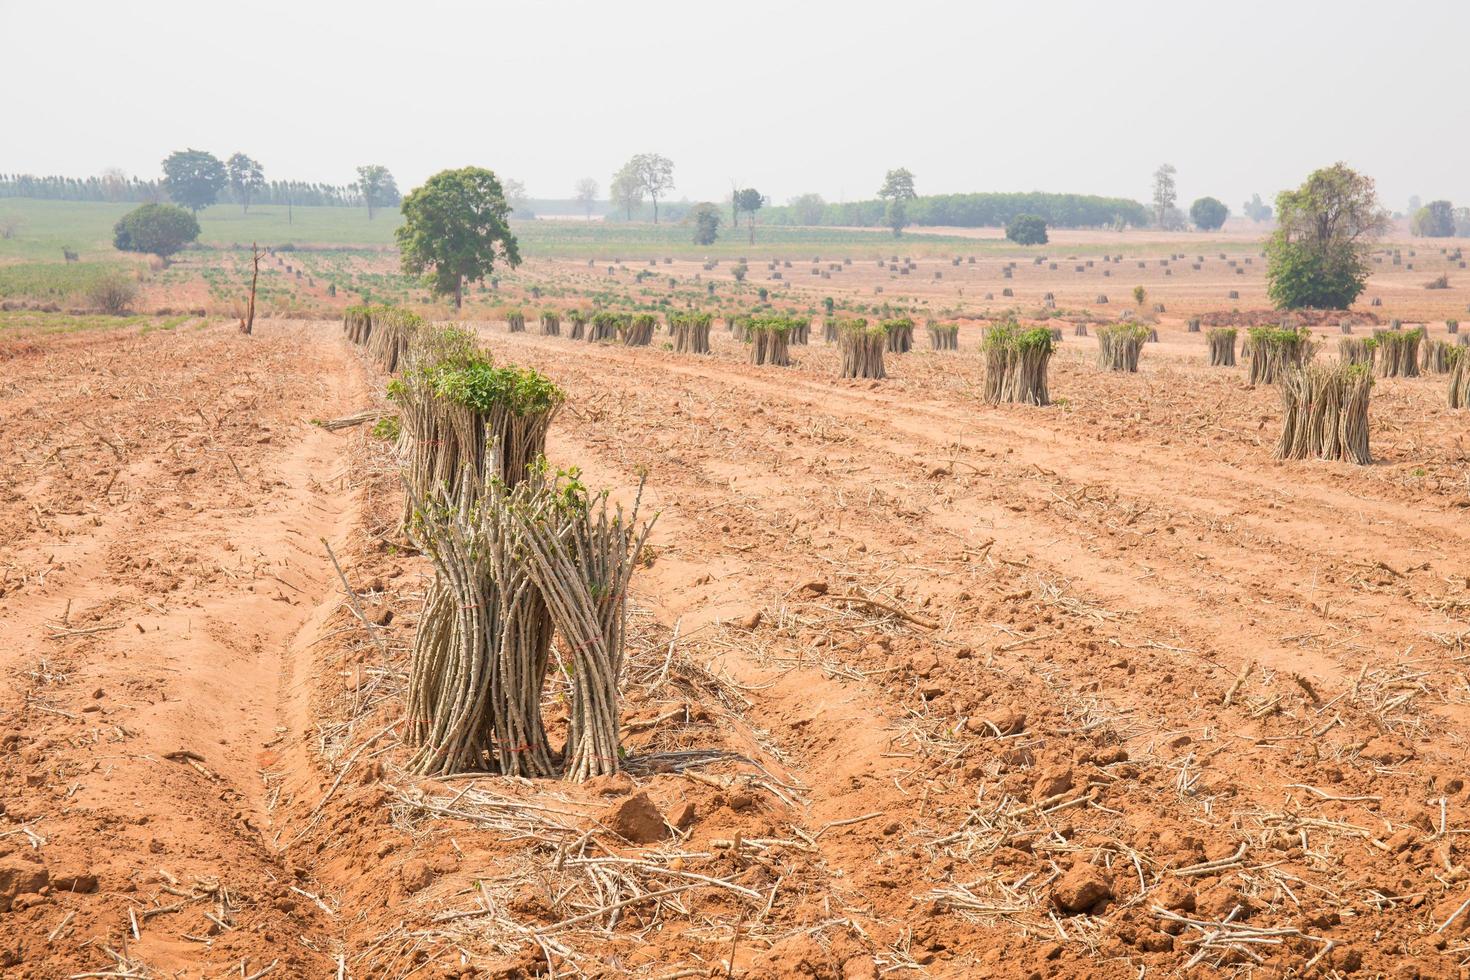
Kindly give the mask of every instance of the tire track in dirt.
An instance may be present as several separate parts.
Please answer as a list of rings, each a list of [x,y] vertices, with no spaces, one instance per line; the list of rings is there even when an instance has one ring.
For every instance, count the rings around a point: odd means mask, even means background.
[[[280,743],[283,655],[331,585],[319,537],[338,534],[353,518],[342,497],[323,485],[339,463],[339,445],[303,417],[330,413],[361,389],[342,353],[310,327],[266,322],[247,340],[226,327],[184,332],[95,336],[88,347],[106,368],[82,375],[90,398],[81,400],[64,384],[32,401],[6,435],[18,455],[41,464],[22,473],[18,496],[33,507],[37,522],[7,550],[6,561],[23,568],[51,565],[44,582],[34,575],[0,601],[0,668],[12,687],[0,700],[0,724],[16,759],[1,783],[12,831],[0,840],[10,862],[49,869],[51,895],[27,895],[6,920],[18,945],[8,954],[36,978],[123,967],[210,973],[246,964],[251,973],[277,959],[282,976],[322,975],[330,969],[335,943],[331,918],[312,901],[274,851],[270,790],[260,779]],[[64,460],[59,480],[44,447],[88,428],[99,400],[122,438]],[[72,378],[53,354],[20,384]],[[20,848],[19,824],[45,844]]]

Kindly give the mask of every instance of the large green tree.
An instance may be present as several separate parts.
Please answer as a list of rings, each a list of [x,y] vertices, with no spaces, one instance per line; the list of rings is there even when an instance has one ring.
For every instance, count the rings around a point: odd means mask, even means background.
[[[166,259],[197,238],[200,233],[200,227],[194,215],[185,209],[170,204],[145,204],[127,213],[114,225],[114,245],[118,250],[157,255]]]
[[[228,177],[225,165],[211,153],[190,148],[170,154],[163,162],[164,186],[171,200],[180,205],[196,212],[216,202],[219,192],[227,185]]]
[[[402,200],[403,223],[395,232],[405,272],[425,277],[431,289],[438,295],[453,295],[457,309],[462,307],[464,283],[482,280],[491,274],[498,260],[514,268],[520,261],[517,242],[508,225],[509,207],[501,184],[493,172],[476,166],[438,172]]]
[[[917,196],[913,174],[905,168],[897,168],[887,172],[883,183],[878,192],[878,197],[885,202],[885,223],[892,230],[894,237],[899,237],[909,222],[908,213],[908,202],[915,200]]]
[[[1370,270],[1369,253],[1373,243],[1389,226],[1389,217],[1379,204],[1374,181],[1339,163],[1313,172],[1299,189],[1281,192],[1276,201],[1278,227],[1268,243],[1268,293],[1278,308],[1346,309],[1363,292]]]
[[[378,208],[395,205],[400,202],[401,196],[393,176],[386,166],[378,165],[364,165],[356,168],[358,176],[356,186],[367,208],[369,221],[373,219],[375,212]]]
[[[1222,227],[1229,215],[1229,208],[1217,199],[1212,197],[1203,197],[1193,202],[1190,209],[1190,216],[1196,227],[1203,231],[1215,231]]]

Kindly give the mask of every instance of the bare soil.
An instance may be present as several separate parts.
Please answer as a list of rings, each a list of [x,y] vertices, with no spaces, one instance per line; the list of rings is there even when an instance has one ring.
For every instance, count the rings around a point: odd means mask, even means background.
[[[331,433],[310,423],[381,405],[382,380],[330,323],[264,322],[246,339],[227,326],[5,338],[0,457],[8,463],[0,526],[0,962],[4,977],[641,976],[656,977],[1135,976],[1210,967],[1302,974],[1459,976],[1470,952],[1466,857],[1470,495],[1464,415],[1444,409],[1441,378],[1382,380],[1373,392],[1373,467],[1271,462],[1278,393],[1245,386],[1243,369],[1212,370],[1171,312],[1136,376],[1099,373],[1090,340],[1067,333],[1051,369],[1052,408],[985,407],[977,326],[962,325],[960,352],[889,355],[888,382],[838,382],[832,348],[795,347],[793,368],[753,367],[717,327],[712,357],[595,345],[478,325],[496,356],[543,369],[571,393],[548,447],[554,464],[582,466],[586,481],[659,513],[647,566],[636,577],[625,725],[630,775],[581,786],[494,778],[420,781],[400,771],[403,672],[429,567],[398,533],[399,493],[387,447],[360,426]]]

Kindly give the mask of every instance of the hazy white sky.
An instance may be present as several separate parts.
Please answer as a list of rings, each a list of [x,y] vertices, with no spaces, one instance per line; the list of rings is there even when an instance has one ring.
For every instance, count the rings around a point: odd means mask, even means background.
[[[592,175],[605,191],[611,173],[632,153],[652,150],[675,160],[676,200],[724,197],[733,177],[779,201],[811,189],[833,200],[872,197],[887,167],[910,167],[922,193],[1038,189],[1149,197],[1151,172],[1165,160],[1177,166],[1181,204],[1211,193],[1236,210],[1251,191],[1269,199],[1316,167],[1341,159],[1377,178],[1386,205],[1402,211],[1410,194],[1470,204],[1466,82],[1470,0],[1231,0],[1227,2],[1124,0],[809,2],[493,2],[308,0],[225,3],[216,0],[0,0],[0,33],[7,41],[0,69],[0,171],[89,175],[111,166],[154,177],[168,151],[187,146],[256,157],[271,177],[346,183],[358,163],[383,162],[406,190],[437,169],[474,163],[525,181],[532,197],[570,197],[576,179]]]

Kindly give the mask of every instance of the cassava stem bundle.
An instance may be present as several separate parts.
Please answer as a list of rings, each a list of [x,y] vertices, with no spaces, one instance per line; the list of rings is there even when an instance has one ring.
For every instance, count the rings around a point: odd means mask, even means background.
[[[1212,328],[1206,334],[1209,351],[1209,363],[1211,367],[1222,366],[1234,366],[1236,362],[1235,352],[1237,332],[1235,328]]]
[[[958,324],[942,324],[931,322],[926,325],[932,350],[958,350]]]
[[[1375,330],[1373,338],[1377,346],[1376,372],[1379,377],[1416,377],[1420,375],[1419,348],[1424,336],[1422,329],[1416,328],[1408,331],[1396,330]]]
[[[1054,350],[1054,343],[1050,330],[1040,327],[1027,329],[1012,321],[1005,321],[988,328],[983,343],[986,359],[986,371],[984,385],[985,400],[990,403],[1015,402],[1041,406],[1048,405],[1047,374],[1049,360]]]
[[[1140,324],[1127,322],[1101,325],[1097,331],[1099,350],[1099,366],[1108,371],[1137,373],[1140,353],[1149,333],[1149,329]]]
[[[708,313],[670,314],[669,322],[674,341],[675,352],[682,353],[708,354],[710,350],[710,328],[713,317]]]
[[[1369,448],[1368,409],[1373,382],[1371,371],[1366,365],[1309,365],[1288,369],[1281,379],[1283,410],[1283,429],[1274,453],[1276,459],[1311,459],[1340,460],[1366,465],[1372,462]]]
[[[881,379],[886,377],[884,366],[884,354],[887,344],[887,331],[881,327],[869,327],[867,319],[858,318],[842,321],[838,326],[838,341],[841,355],[840,378],[855,378]]]
[[[1249,380],[1251,384],[1276,384],[1288,370],[1302,367],[1310,361],[1315,351],[1308,330],[1265,326],[1251,328],[1248,333],[1247,345],[1250,359]]]
[[[889,353],[907,353],[912,349],[914,324],[913,320],[908,317],[899,317],[882,321],[880,325],[886,332],[886,348]]]

